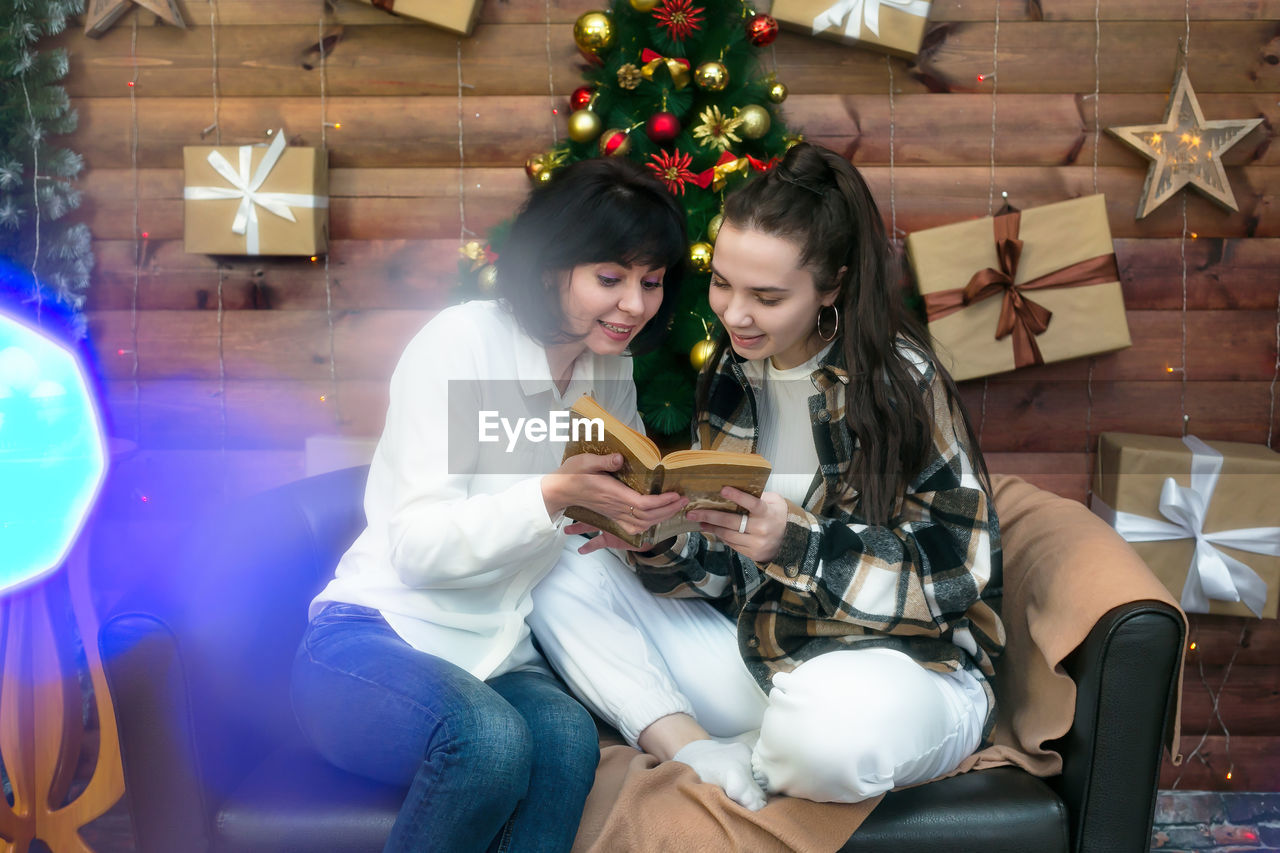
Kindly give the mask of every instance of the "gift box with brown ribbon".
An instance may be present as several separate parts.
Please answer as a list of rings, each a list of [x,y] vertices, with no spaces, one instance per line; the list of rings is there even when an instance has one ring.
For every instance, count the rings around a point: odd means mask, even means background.
[[[1103,195],[1099,194],[1006,214],[947,225],[909,234],[905,247],[926,308],[930,331],[940,356],[957,381],[990,375],[1030,366],[1121,349],[1131,344]]]
[[[1280,587],[1280,505],[1275,500],[1280,482],[1280,455],[1264,446],[1239,442],[1203,441],[1192,435],[1181,438],[1117,433],[1100,434],[1091,508],[1127,540],[1188,612],[1276,618]]]
[[[419,20],[462,35],[470,35],[476,21],[480,7],[480,0],[360,0],[368,4],[395,14]]]
[[[824,38],[867,47],[884,53],[911,58],[918,54],[924,37],[930,5],[929,0],[774,0],[771,13],[782,26]]]

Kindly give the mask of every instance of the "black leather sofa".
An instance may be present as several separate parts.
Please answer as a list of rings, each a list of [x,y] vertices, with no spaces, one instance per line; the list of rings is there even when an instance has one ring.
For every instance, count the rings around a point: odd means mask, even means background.
[[[331,576],[337,559],[363,527],[362,495],[367,468],[354,468],[308,478],[254,497],[199,523],[182,557],[104,621],[99,644],[117,715],[131,816],[139,850],[149,853],[217,851],[380,851],[403,794],[328,766],[304,744],[292,714],[287,686],[292,659],[305,624],[306,603]],[[1062,775],[1043,781],[1013,767],[974,772],[887,795],[844,850],[862,853],[964,851],[1024,853],[1147,851],[1162,744],[1175,688],[1184,628],[1177,611],[1159,602],[1137,602],[1108,612],[1066,663],[1079,688],[1074,727],[1058,744],[1065,762]]]

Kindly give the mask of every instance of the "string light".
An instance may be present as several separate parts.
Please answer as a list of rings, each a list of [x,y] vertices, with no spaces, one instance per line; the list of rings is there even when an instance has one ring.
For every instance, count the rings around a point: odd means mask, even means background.
[[[1098,153],[1101,129],[1100,112],[1100,4],[1101,0],[1095,0],[1094,17],[1095,41],[1094,60],[1095,82],[1093,94],[1094,129],[1092,160],[1092,185],[1094,194],[1098,194]],[[1092,414],[1094,406],[1093,378],[1097,360],[1097,356],[1089,356],[1086,384],[1087,408],[1084,435],[1084,454],[1086,493],[1086,505],[1092,505],[1093,494],[1090,458],[1092,450]]]
[[[901,236],[898,230],[896,212],[896,185],[895,152],[896,121],[895,84],[892,60],[890,56],[885,55],[885,61],[888,74],[889,138],[889,169],[890,185],[891,237],[896,247],[900,250],[901,244]]]
[[[558,144],[558,127],[554,117],[559,115],[558,109],[555,105],[557,100],[554,89],[552,43],[551,44],[552,29],[551,0],[544,0],[545,44],[547,67],[548,97],[553,105],[551,125],[553,147]]]
[[[460,36],[457,40],[456,53],[457,84],[457,100],[458,154],[459,159],[458,180],[458,195],[460,230],[459,243],[465,242],[468,236],[475,236],[467,226],[466,222],[465,201],[465,182],[464,178],[465,162],[464,130],[463,119],[463,91],[464,87],[461,57],[461,49],[462,41]]]
[[[141,442],[141,403],[140,396],[138,346],[138,298],[140,286],[141,261],[143,248],[142,243],[134,239],[134,275],[130,306],[130,327],[132,346],[131,380],[134,408],[134,439],[136,444]],[[138,165],[139,127],[134,84],[139,72],[137,53],[138,19],[135,14],[132,18],[130,56],[132,67],[132,78],[128,83],[131,118],[131,139],[130,144],[134,198],[133,221],[133,234],[140,234],[140,182]]]
[[[217,316],[218,399],[219,403],[219,452],[224,464],[220,466],[223,473],[221,480],[223,493],[225,498],[230,487],[225,460],[228,436],[228,409],[226,388],[225,341],[225,312],[224,293],[226,272],[222,263],[217,263]],[[217,3],[210,1],[211,82],[213,119],[212,126],[215,134],[214,145],[221,145],[219,73],[218,58],[219,54],[217,38],[219,26]]]
[[[337,395],[336,356],[335,334],[332,299],[332,287],[330,271],[330,254],[333,246],[328,246],[324,254],[323,263],[324,286],[326,301],[326,317],[328,338],[329,378],[330,395]],[[324,23],[323,15],[317,21],[320,58],[321,129],[321,147],[327,147],[327,52],[323,29]],[[337,421],[342,422],[341,396],[336,396],[338,404],[335,414]],[[328,395],[323,395],[321,400],[326,403]],[[312,255],[312,262],[316,262],[316,257]]]
[[[1224,734],[1224,752],[1228,767],[1225,777],[1229,782],[1233,777],[1234,765],[1230,753],[1230,731],[1220,713],[1220,702],[1221,692],[1226,686],[1239,651],[1243,648],[1249,625],[1247,622],[1242,624],[1240,633],[1227,665],[1224,670],[1220,684],[1216,690],[1209,686],[1204,670],[1203,656],[1195,656],[1199,679],[1211,698],[1211,714],[1201,738],[1194,749],[1185,757],[1178,775],[1170,787],[1176,790],[1191,759],[1195,759],[1208,769],[1212,769],[1207,760],[1199,753],[1208,738],[1215,718],[1221,727]],[[1190,647],[1193,651],[1196,646],[1194,640]]]
[[[990,78],[993,82],[991,89],[991,134],[989,150],[989,179],[988,216],[994,213],[994,193],[996,166],[997,101],[998,84],[994,81],[998,70],[998,52],[1000,21],[1000,4],[996,1],[993,34],[992,61],[992,71],[988,74],[979,76],[980,82]],[[984,437],[990,378],[984,376],[978,432],[978,444],[982,444]]]
[[[1276,357],[1275,368],[1270,386],[1270,403],[1267,430],[1266,446],[1272,450],[1273,432],[1273,425],[1275,421],[1277,383],[1280,379],[1280,288],[1277,292],[1277,304],[1276,313],[1277,317],[1276,332]]]

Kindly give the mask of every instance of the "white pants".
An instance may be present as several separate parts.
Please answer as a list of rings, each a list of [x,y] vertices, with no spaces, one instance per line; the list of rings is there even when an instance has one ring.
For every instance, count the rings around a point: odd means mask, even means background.
[[[949,772],[978,747],[988,704],[981,684],[967,672],[939,673],[927,670],[902,653],[887,649],[843,650],[817,656],[790,672],[776,674],[767,699],[741,660],[734,623],[703,600],[659,598],[645,590],[636,576],[610,552],[578,555],[570,545],[556,567],[534,590],[534,607],[528,621],[549,660],[582,702],[617,728],[632,746],[643,730],[660,718],[677,712],[691,715],[715,738],[753,743],[753,769],[768,781],[768,791],[820,801],[858,802],[894,788],[919,783]]]

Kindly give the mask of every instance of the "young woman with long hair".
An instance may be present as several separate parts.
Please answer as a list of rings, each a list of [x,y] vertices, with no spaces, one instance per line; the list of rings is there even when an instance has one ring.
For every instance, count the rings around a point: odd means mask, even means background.
[[[967,415],[921,324],[904,306],[895,256],[869,189],[851,164],[830,150],[802,143],[792,148],[778,166],[729,197],[715,247],[709,302],[726,330],[699,384],[693,443],[703,448],[759,452],[771,461],[774,473],[760,498],[726,487],[739,512],[689,511],[702,527],[641,553],[604,533],[559,565],[536,591],[533,626],[544,651],[584,702],[615,724],[632,743],[664,760],[681,760],[747,808],[759,808],[773,792],[823,801],[854,802],[949,772],[984,742],[994,724],[993,661],[1002,651],[1000,538],[987,473]],[[633,573],[606,546],[628,556]]]

